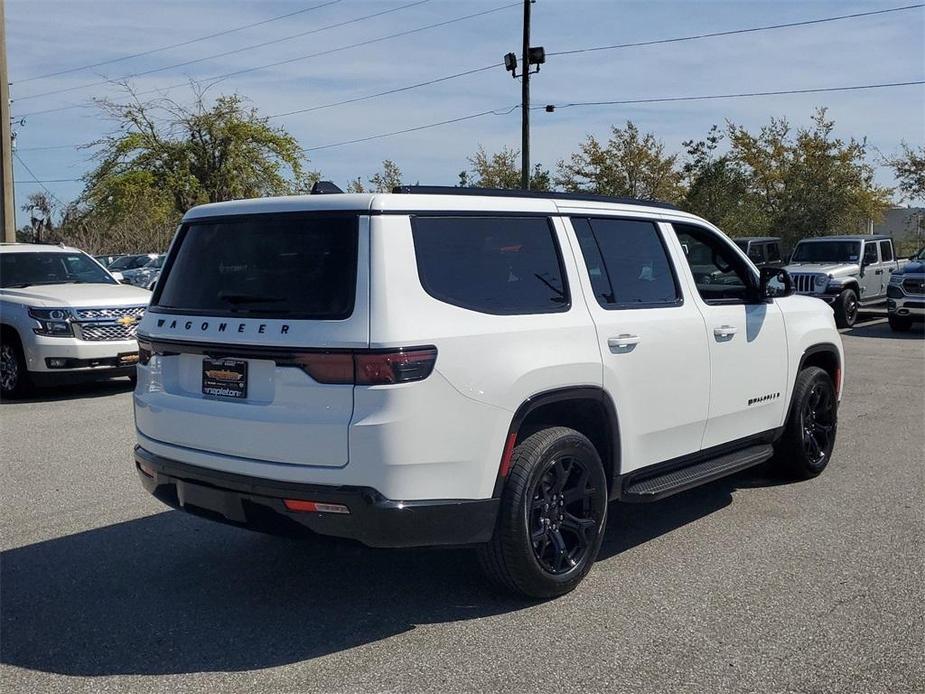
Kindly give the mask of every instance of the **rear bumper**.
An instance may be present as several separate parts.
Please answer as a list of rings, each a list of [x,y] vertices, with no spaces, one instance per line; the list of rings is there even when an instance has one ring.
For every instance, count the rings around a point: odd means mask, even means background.
[[[310,531],[318,534],[355,540],[372,547],[413,547],[443,545],[469,545],[487,542],[493,534],[499,503],[499,499],[459,500],[398,501],[388,499],[370,487],[313,485],[282,482],[217,471],[167,459],[136,446],[134,452],[137,471],[144,489],[169,506],[226,523],[268,532]],[[292,512],[285,505],[283,499],[291,499],[345,505],[350,514],[321,512]]]

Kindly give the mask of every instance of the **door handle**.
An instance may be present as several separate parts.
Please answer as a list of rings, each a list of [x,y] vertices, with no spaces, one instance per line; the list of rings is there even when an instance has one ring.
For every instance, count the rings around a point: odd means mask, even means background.
[[[640,338],[636,335],[626,333],[608,339],[608,346],[611,351],[628,351],[635,347],[640,342]]]
[[[876,276],[877,275],[881,275],[883,274],[883,270],[881,269],[879,269],[875,271]]]
[[[733,326],[725,325],[714,328],[714,336],[717,338],[730,338],[734,336],[737,332],[737,328]]]

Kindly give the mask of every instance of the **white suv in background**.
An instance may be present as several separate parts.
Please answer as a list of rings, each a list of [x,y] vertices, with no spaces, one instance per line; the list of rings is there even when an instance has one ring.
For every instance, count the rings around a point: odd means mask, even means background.
[[[121,284],[94,259],[77,249],[60,246],[23,244],[0,244],[0,396],[21,395],[33,385],[45,385],[67,380],[119,376],[134,377],[137,354],[135,327],[143,314],[151,294],[146,290]]]
[[[135,463],[144,488],[166,503],[216,520],[264,530],[303,528],[376,546],[475,545],[488,576],[508,589],[533,597],[557,596],[573,588],[588,572],[602,542],[609,501],[651,502],[768,460],[795,477],[813,477],[827,465],[832,454],[843,374],[843,347],[830,310],[823,302],[793,294],[787,273],[774,268],[759,273],[739,247],[708,222],[665,204],[567,195],[413,187],[390,194],[333,194],[217,203],[191,209],[181,224],[139,332],[140,363],[134,401],[137,432]]]

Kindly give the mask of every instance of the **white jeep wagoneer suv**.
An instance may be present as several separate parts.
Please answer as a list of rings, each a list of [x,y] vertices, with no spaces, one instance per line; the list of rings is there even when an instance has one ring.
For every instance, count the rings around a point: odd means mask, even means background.
[[[833,449],[843,372],[843,352],[831,309],[818,299],[794,295],[787,273],[773,267],[759,273],[738,247],[708,222],[664,204],[573,195],[414,187],[387,194],[331,194],[218,203],[194,208],[183,219],[138,332],[140,355],[135,403],[137,471],[145,488],[167,504],[224,522],[260,529],[304,529],[378,546],[475,545],[489,577],[506,588],[534,597],[556,596],[574,588],[589,570],[603,539],[609,501],[650,502],[774,458],[774,465],[798,477],[814,477],[828,464]]]

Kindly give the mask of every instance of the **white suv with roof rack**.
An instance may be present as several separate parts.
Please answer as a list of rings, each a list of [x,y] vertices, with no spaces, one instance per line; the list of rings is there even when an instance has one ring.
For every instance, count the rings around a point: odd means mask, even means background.
[[[121,284],[96,260],[79,250],[62,246],[31,244],[0,244],[0,396],[22,395],[33,385],[44,385],[89,378],[127,376],[134,378],[137,358],[136,325],[142,317],[151,294],[146,290]]]
[[[489,577],[506,588],[534,597],[551,597],[571,590],[590,569],[602,541],[609,501],[651,502],[771,459],[791,475],[810,478],[825,469],[833,452],[844,355],[830,308],[815,299],[794,295],[787,272],[771,268],[759,272],[736,245],[710,223],[665,204],[567,195],[415,187],[388,194],[331,194],[218,203],[194,208],[184,216],[139,332],[140,364],[135,396],[136,465],[143,487],[169,505],[231,524],[263,530],[302,529],[382,547],[473,544]]]

